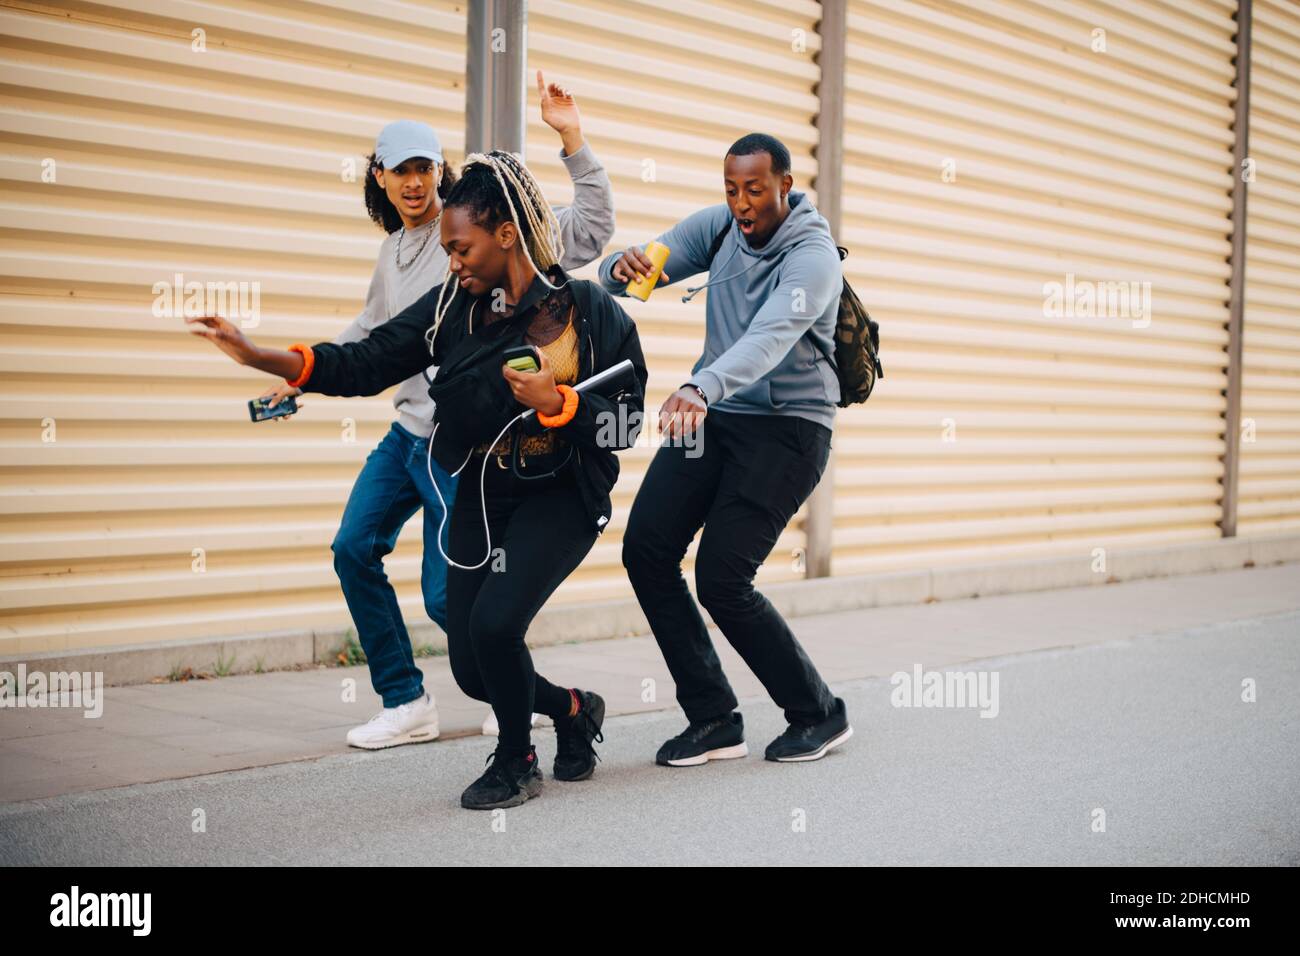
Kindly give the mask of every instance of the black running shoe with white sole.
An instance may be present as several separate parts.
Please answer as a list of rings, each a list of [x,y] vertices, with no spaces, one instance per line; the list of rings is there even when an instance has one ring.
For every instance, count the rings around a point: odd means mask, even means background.
[[[833,748],[852,737],[852,729],[848,722],[845,703],[841,698],[835,698],[835,705],[830,715],[820,722],[812,724],[790,724],[786,731],[770,743],[766,749],[765,756],[767,760],[781,762],[800,762],[817,760],[823,757]]]
[[[703,764],[711,760],[738,758],[748,755],[748,748],[743,735],[743,719],[741,713],[732,713],[722,717],[690,724],[684,732],[664,743],[656,754],[656,763],[665,766],[694,766]]]
[[[468,809],[487,810],[517,806],[541,794],[543,779],[534,746],[530,748],[528,754],[521,756],[506,755],[498,748],[487,758],[490,764],[482,775],[462,793],[461,806]]]
[[[605,713],[605,701],[598,694],[575,689],[582,706],[577,716],[554,718],[557,741],[557,751],[553,766],[553,777],[562,781],[580,781],[592,777],[598,757],[592,743],[605,741],[601,730]]]

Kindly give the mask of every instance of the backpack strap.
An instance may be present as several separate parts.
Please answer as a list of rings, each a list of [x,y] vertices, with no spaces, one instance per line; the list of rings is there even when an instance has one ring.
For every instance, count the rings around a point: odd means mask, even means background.
[[[712,242],[707,254],[706,263],[711,266],[712,262],[717,255],[730,229],[731,224],[730,220],[715,237]]]
[[[714,238],[708,251],[706,262],[710,266],[720,250],[731,227],[730,220]],[[838,376],[838,367],[832,353],[826,350],[812,333],[811,327],[803,334],[808,337],[818,351],[826,360]],[[848,253],[847,248],[836,246],[841,260],[845,259]]]
[[[811,335],[811,329],[809,329],[809,336],[818,349],[838,375],[838,365],[832,352],[828,352],[815,337]],[[848,252],[847,248],[838,245],[836,246],[841,262],[847,258]],[[843,294],[843,279],[842,285],[841,298]]]

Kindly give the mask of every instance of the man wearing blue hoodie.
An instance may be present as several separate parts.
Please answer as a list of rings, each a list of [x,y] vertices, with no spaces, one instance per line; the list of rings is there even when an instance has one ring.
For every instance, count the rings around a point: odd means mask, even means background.
[[[723,160],[726,203],[699,210],[656,239],[671,250],[659,282],[669,284],[709,270],[708,288],[705,344],[688,380],[661,406],[660,425],[666,438],[653,459],[633,505],[623,545],[622,561],[672,674],[689,727],[661,747],[655,761],[664,766],[689,766],[748,754],[736,701],[680,569],[695,533],[704,527],[695,562],[696,592],[717,625],[784,712],[790,727],[766,748],[766,759],[785,762],[816,760],[851,736],[843,699],[835,698],[779,613],[753,586],[753,578],[796,511],[817,485],[827,463],[840,384],[830,358],[842,284],[840,259],[827,223],[803,193],[792,190],[789,150],[773,137],[755,132],[735,142]],[[627,283],[654,270],[643,246],[603,259],[598,274],[607,291],[622,295]],[[693,442],[675,441],[698,429]]]

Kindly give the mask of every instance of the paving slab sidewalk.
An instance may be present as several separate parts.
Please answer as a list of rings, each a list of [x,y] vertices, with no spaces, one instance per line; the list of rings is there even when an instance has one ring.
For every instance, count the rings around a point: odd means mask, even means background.
[[[0,803],[311,759],[348,751],[345,733],[380,708],[365,667],[331,668],[185,682],[104,688],[102,717],[88,718],[74,708],[0,709]],[[883,607],[797,618],[790,623],[829,683],[886,675],[921,664],[927,669],[1051,648],[1107,642],[1228,621],[1271,616],[1300,609],[1300,561],[1273,566],[913,605]],[[609,715],[675,709],[674,687],[652,636],[546,646],[533,651],[536,669],[557,683],[597,690],[606,698]],[[445,656],[420,660],[427,686],[438,700],[443,740],[479,733],[487,705],[467,698],[456,688]],[[714,642],[739,699],[762,697],[763,689],[716,630]],[[344,681],[355,681],[356,701],[344,702]],[[754,706],[773,707],[766,699]]]

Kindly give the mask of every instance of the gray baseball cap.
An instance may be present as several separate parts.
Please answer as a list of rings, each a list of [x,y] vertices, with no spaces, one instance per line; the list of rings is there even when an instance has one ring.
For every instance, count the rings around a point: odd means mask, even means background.
[[[375,153],[377,161],[386,169],[391,169],[414,157],[427,158],[441,164],[443,156],[439,140],[433,129],[428,124],[409,120],[400,120],[388,124],[381,131],[376,142]]]

